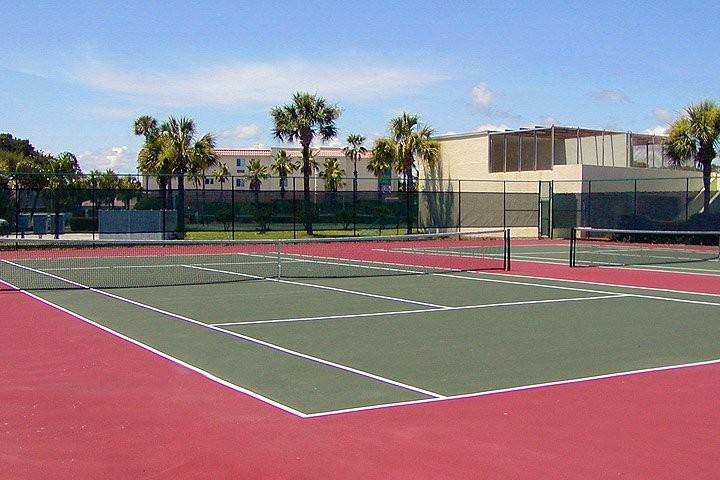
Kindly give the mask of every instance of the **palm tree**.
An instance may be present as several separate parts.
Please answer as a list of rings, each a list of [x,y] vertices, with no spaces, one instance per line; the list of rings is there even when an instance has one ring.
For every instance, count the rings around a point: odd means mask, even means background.
[[[319,175],[325,181],[325,190],[333,192],[337,192],[339,188],[343,187],[345,183],[343,179],[345,175],[345,171],[341,166],[337,159],[326,159],[324,163],[324,168]]]
[[[172,172],[167,153],[168,147],[166,138],[161,136],[157,120],[151,116],[145,115],[136,119],[134,123],[134,134],[143,136],[145,140],[143,145],[138,153],[137,167],[141,174],[156,176],[158,183],[158,187],[160,191],[162,208],[167,208],[167,190],[170,185],[170,175]]]
[[[220,184],[220,188],[222,193],[224,184],[228,179],[230,175],[229,169],[225,163],[220,163],[217,168],[213,170],[212,175],[215,176]]]
[[[257,203],[259,199],[259,193],[262,181],[269,177],[268,168],[262,164],[258,159],[253,159],[248,162],[246,172],[244,178],[250,180],[249,187],[254,192],[255,202]]]
[[[294,94],[291,103],[271,110],[274,125],[273,132],[274,136],[281,141],[299,141],[302,147],[302,165],[304,181],[304,200],[303,205],[305,230],[308,234],[312,234],[310,183],[311,168],[310,159],[310,147],[313,140],[318,137],[324,142],[329,140],[336,136],[337,130],[335,123],[342,111],[336,106],[328,104],[326,100],[318,96],[307,93],[298,92]]]
[[[167,139],[167,147],[166,152],[172,167],[172,173],[177,175],[178,185],[177,223],[179,236],[183,236],[185,231],[185,198],[184,179],[194,162],[206,163],[210,159],[215,157],[214,148],[215,142],[212,136],[207,134],[195,141],[195,125],[192,119],[183,117],[179,119],[171,116],[160,128],[161,136]],[[196,156],[204,157],[199,161]]]
[[[717,154],[717,149],[720,142],[720,105],[710,100],[706,100],[699,103],[693,104],[686,108],[683,116],[674,122],[670,127],[668,138],[665,141],[668,155],[675,163],[679,164],[691,159],[701,166],[703,174],[704,196],[704,212],[708,211],[710,199],[710,190],[712,163]]]
[[[357,163],[358,159],[365,155],[367,153],[367,149],[363,145],[366,139],[364,136],[356,134],[352,134],[347,137],[347,146],[343,150],[345,156],[353,160],[353,165],[354,169],[353,174],[353,183],[354,201],[357,192],[358,180]]]
[[[270,167],[271,171],[277,174],[280,178],[280,187],[281,199],[285,198],[287,179],[288,175],[295,172],[300,166],[300,164],[287,154],[286,150],[282,149],[274,155]]]
[[[118,197],[124,204],[126,210],[130,210],[130,203],[133,198],[138,198],[142,191],[142,186],[138,179],[132,176],[124,176],[119,179],[118,185],[119,191]]]
[[[417,115],[404,113],[390,121],[390,136],[383,138],[381,143],[382,147],[376,151],[374,155],[382,155],[379,161],[389,163],[399,173],[404,174],[404,181],[406,200],[407,233],[412,233],[412,217],[410,193],[416,189],[412,171],[417,161],[431,165],[435,163],[439,156],[439,143],[431,138],[434,131],[427,126],[421,126]]]
[[[388,169],[392,167],[391,161],[389,160],[392,156],[393,149],[395,148],[394,143],[391,139],[386,137],[377,139],[374,143],[372,151],[372,157],[369,161],[366,168],[371,174],[377,178],[377,184],[378,198],[381,198],[382,191],[380,179],[385,175]]]

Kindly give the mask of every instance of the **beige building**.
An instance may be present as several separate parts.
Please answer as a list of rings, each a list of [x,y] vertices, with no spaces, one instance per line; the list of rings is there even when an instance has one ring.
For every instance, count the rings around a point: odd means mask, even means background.
[[[665,151],[662,137],[635,133],[552,126],[502,131],[489,131],[437,136],[436,140],[440,143],[440,159],[433,168],[422,166],[419,170],[419,189],[425,192],[453,192],[453,197],[426,196],[430,201],[421,204],[421,216],[428,224],[452,226],[454,221],[459,228],[513,227],[513,234],[526,236],[558,234],[558,229],[576,225],[597,226],[618,225],[622,216],[641,215],[665,221],[680,221],[703,210],[703,185],[701,172],[689,166],[679,168],[672,164]],[[592,205],[588,200],[591,194],[596,200]],[[649,207],[664,210],[661,215]]]
[[[673,166],[665,153],[661,136],[621,132],[552,126],[531,128],[508,131],[486,131],[435,137],[441,144],[440,162],[435,170],[421,169],[420,178],[427,182],[442,178],[445,182],[463,180],[490,181],[531,181],[580,182],[588,180],[701,177],[701,173],[693,169],[679,169]],[[473,191],[472,181],[463,186]]]

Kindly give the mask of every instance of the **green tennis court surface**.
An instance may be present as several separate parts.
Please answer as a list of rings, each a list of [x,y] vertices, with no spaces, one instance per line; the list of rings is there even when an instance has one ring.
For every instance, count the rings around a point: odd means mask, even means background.
[[[471,272],[404,274],[405,268],[388,264],[382,275],[321,278],[319,270],[303,279],[280,278],[136,288],[41,290],[33,294],[240,388],[246,389],[302,415],[452,396],[719,359],[720,297],[517,277],[499,273]],[[86,278],[51,262],[43,265],[30,259],[16,261],[33,267],[32,275],[52,274],[56,280]],[[147,262],[161,268],[147,268],[161,285],[163,276],[179,270],[199,271],[171,258],[158,257]],[[339,262],[325,258],[288,255],[289,265],[326,269]],[[227,258],[207,258],[214,275],[234,276],[244,265],[222,264]],[[379,264],[343,260],[343,269],[374,270]],[[138,266],[137,259],[130,256],[107,259],[114,266]],[[543,248],[562,250],[558,245]]]

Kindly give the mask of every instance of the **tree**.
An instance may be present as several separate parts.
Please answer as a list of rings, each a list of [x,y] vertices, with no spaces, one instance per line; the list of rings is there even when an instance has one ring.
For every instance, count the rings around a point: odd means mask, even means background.
[[[131,201],[140,197],[143,189],[139,180],[132,176],[124,176],[119,179],[118,184],[119,191],[117,198],[123,202],[126,210],[129,210]]]
[[[308,234],[312,234],[312,210],[310,192],[310,177],[311,173],[310,152],[311,143],[318,136],[323,143],[337,136],[337,129],[335,123],[341,114],[341,110],[336,105],[331,105],[323,98],[307,93],[298,92],[294,94],[291,103],[284,106],[272,108],[271,113],[274,125],[273,133],[276,138],[284,142],[298,141],[302,147],[303,191],[304,189],[303,206],[304,215],[303,217],[305,229]]]
[[[195,140],[195,125],[192,119],[183,117],[178,119],[172,116],[159,127],[159,138],[164,140],[162,146],[160,158],[166,161],[171,174],[177,176],[178,201],[176,206],[178,219],[177,223],[178,235],[182,237],[185,231],[185,175],[193,168],[201,168],[208,165],[216,160],[214,136],[207,134]]]
[[[345,175],[345,171],[341,166],[337,159],[326,159],[324,163],[324,168],[319,175],[325,181],[325,189],[332,192],[337,192],[339,188],[343,187],[345,183],[343,179]]]
[[[287,179],[288,175],[295,172],[300,166],[300,162],[293,160],[284,149],[278,152],[274,155],[270,167],[271,171],[277,174],[280,178],[280,187],[281,199],[285,198]]]
[[[377,178],[377,186],[378,196],[380,199],[382,191],[380,180],[392,166],[391,159],[393,155],[393,151],[395,147],[394,142],[390,139],[386,137],[377,139],[374,143],[372,151],[372,157],[369,161],[366,168],[371,174]]]
[[[720,105],[713,101],[707,100],[688,106],[683,115],[670,126],[668,137],[665,141],[668,155],[675,163],[679,164],[692,159],[702,168],[704,191],[704,212],[708,211],[710,199],[710,192],[712,161],[716,158],[720,142]]]
[[[396,171],[404,175],[404,187],[406,194],[406,205],[407,233],[412,233],[412,213],[410,197],[410,193],[416,189],[413,170],[417,162],[433,165],[439,157],[440,146],[438,142],[431,139],[433,130],[427,126],[420,125],[418,115],[404,113],[390,121],[390,135],[379,140],[381,148],[377,149],[373,154],[383,156],[378,161],[390,164]]]
[[[223,186],[230,176],[230,173],[226,164],[222,162],[214,171],[213,169],[212,175],[215,176],[220,184],[221,191],[223,191]]]
[[[145,140],[143,145],[138,153],[137,167],[138,171],[146,175],[151,175],[156,177],[160,191],[162,208],[167,208],[167,190],[169,185],[170,175],[172,173],[168,155],[165,154],[169,150],[167,139],[161,136],[157,120],[150,116],[144,115],[136,119],[134,123],[134,134],[143,136]]]
[[[259,193],[262,181],[269,177],[267,166],[262,165],[260,161],[256,159],[252,159],[247,165],[246,173],[243,177],[249,180],[250,190],[254,192],[255,202],[257,203],[259,199]]]
[[[367,150],[363,145],[366,139],[363,135],[351,134],[347,138],[348,145],[342,149],[346,157],[352,159],[354,168],[353,175],[353,191],[355,195],[357,193],[358,181],[357,163],[358,159],[367,154]]]

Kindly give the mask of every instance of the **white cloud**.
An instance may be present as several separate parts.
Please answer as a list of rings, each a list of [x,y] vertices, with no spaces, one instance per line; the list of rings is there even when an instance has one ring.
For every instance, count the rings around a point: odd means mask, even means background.
[[[472,88],[472,97],[475,104],[485,107],[489,106],[493,102],[494,96],[494,92],[490,90],[486,83],[480,83]]]
[[[663,108],[654,108],[653,114],[654,118],[659,121],[664,122],[668,122],[672,120],[673,119],[673,115],[670,111]]]
[[[92,170],[102,170],[111,169],[118,173],[134,173],[136,170],[136,156],[135,152],[131,152],[127,146],[114,146],[104,150],[96,151],[87,151],[77,156],[79,163],[84,172],[88,172]]]
[[[596,100],[604,102],[613,103],[630,103],[630,99],[625,93],[620,90],[616,89],[602,89],[594,91],[590,95]]]
[[[505,124],[483,124],[478,126],[475,130],[478,131],[502,131],[510,128]]]
[[[249,102],[277,102],[287,100],[291,94],[297,91],[307,91],[325,96],[332,100],[345,98],[358,99],[385,97],[407,91],[448,78],[446,76],[411,68],[385,67],[370,61],[360,70],[352,66],[352,62],[342,64],[325,64],[302,61],[282,61],[259,63],[223,63],[185,69],[152,71],[146,68],[141,70],[122,69],[111,64],[94,60],[88,60],[69,68],[71,79],[92,88],[140,97],[146,103],[168,106],[195,106],[202,105],[229,106]]]
[[[255,124],[249,124],[247,125],[239,125],[230,129],[220,132],[218,136],[222,139],[230,141],[239,141],[256,140],[258,136],[259,130],[258,126]]]
[[[659,125],[645,130],[641,133],[647,134],[654,135],[666,135],[667,133],[668,127],[666,126],[661,126]]]

